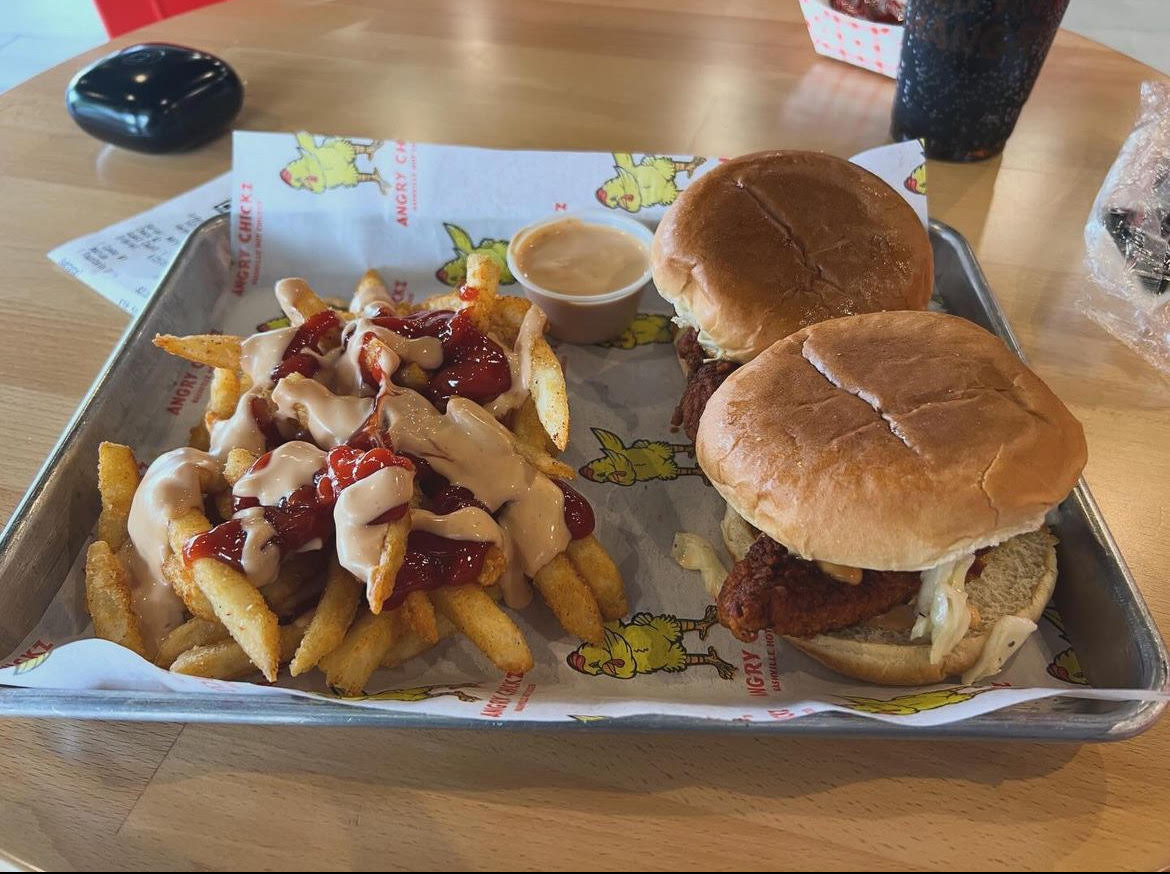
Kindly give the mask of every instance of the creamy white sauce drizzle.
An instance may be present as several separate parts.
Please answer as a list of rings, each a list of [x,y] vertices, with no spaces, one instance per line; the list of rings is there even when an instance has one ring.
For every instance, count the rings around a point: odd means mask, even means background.
[[[131,541],[127,541],[119,552],[119,558],[130,573],[133,607],[144,640],[156,644],[165,635],[183,622],[185,607],[182,601],[165,581],[154,578]]]
[[[251,381],[253,386],[270,387],[272,383],[271,373],[282,360],[283,354],[297,332],[296,326],[253,334],[241,342],[241,368]]]
[[[413,473],[401,467],[385,467],[349,486],[341,492],[334,507],[333,514],[337,535],[336,539],[339,564],[369,586],[372,572],[379,562],[382,545],[389,523],[372,524],[373,520],[390,510],[410,501],[413,491]]]
[[[241,523],[245,536],[245,541],[241,556],[241,565],[246,576],[259,589],[275,581],[279,572],[281,558],[279,549],[276,543],[272,541],[276,533],[272,525],[264,518],[264,507],[253,507],[237,512],[233,517]]]
[[[567,546],[572,537],[563,519],[564,496],[558,487],[529,464],[514,450],[511,434],[482,407],[462,397],[450,398],[446,414],[440,414],[424,397],[408,389],[398,389],[387,396],[384,411],[392,444],[400,451],[420,456],[452,483],[466,487],[493,512],[506,505],[499,524],[511,535],[526,574],[532,576]]]
[[[326,452],[311,444],[303,441],[291,441],[278,447],[271,452],[266,465],[259,469],[252,468],[238,480],[232,490],[234,497],[254,497],[264,506],[277,506],[281,500],[302,486],[312,484],[314,475],[325,466]]]
[[[284,278],[275,283],[274,291],[277,300],[283,312],[289,317],[290,323],[294,328],[298,327],[306,321],[301,314],[300,302],[317,297],[308,284],[302,278]]]
[[[332,448],[346,442],[368,418],[373,409],[374,399],[334,394],[321,383],[308,379],[292,381],[282,378],[273,391],[272,398],[280,415],[296,420],[298,408],[304,410],[307,428],[317,445]]]
[[[412,509],[411,514],[411,530],[424,531],[447,539],[459,541],[489,542],[499,545],[503,542],[504,536],[499,526],[490,514],[477,507],[465,507],[448,514],[440,515],[423,509]]]
[[[162,564],[171,553],[167,529],[171,520],[191,509],[203,509],[203,497],[200,484],[200,470],[219,476],[220,466],[210,454],[185,446],[160,455],[148,468],[134,495],[128,519],[129,536],[152,578],[161,585],[168,585],[162,573]]]
[[[258,453],[264,453],[266,446],[266,440],[256,421],[251,408],[252,399],[261,395],[263,391],[263,387],[255,386],[242,395],[232,416],[214,423],[209,430],[210,438],[209,454],[223,462],[232,449],[239,448]]]
[[[530,393],[532,370],[533,347],[536,340],[543,335],[547,319],[540,307],[530,306],[518,330],[517,338],[512,351],[507,350],[495,337],[491,337],[504,351],[508,361],[511,377],[511,384],[509,389],[487,404],[486,408],[496,419],[502,419],[504,415],[522,405]]]

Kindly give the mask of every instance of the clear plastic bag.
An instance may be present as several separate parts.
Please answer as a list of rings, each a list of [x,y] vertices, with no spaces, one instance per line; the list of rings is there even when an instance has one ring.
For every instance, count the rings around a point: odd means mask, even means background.
[[[1141,87],[1141,103],[1139,117],[1100,189],[1085,227],[1086,266],[1095,283],[1079,303],[1080,310],[1159,369],[1170,374],[1170,86],[1160,82],[1144,82]]]

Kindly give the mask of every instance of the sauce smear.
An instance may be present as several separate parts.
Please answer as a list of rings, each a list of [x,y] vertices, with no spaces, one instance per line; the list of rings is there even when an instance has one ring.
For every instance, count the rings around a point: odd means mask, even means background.
[[[570,295],[587,296],[603,295],[626,287],[634,283],[644,274],[649,258],[648,248],[631,234],[607,225],[587,223],[575,218],[567,218],[537,227],[526,235],[515,250],[515,261],[522,275],[529,283],[549,291]]]

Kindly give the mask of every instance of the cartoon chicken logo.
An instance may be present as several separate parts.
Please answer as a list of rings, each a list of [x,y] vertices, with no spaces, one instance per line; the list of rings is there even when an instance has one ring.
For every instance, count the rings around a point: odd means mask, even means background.
[[[688,653],[682,640],[685,633],[697,631],[701,640],[705,640],[710,628],[717,624],[716,609],[713,604],[707,608],[703,619],[682,619],[669,614],[655,615],[644,612],[635,614],[628,622],[621,620],[606,623],[604,627],[604,646],[583,643],[566,657],[568,665],[576,671],[591,676],[606,676],[616,679],[630,679],[636,676],[663,671],[671,673],[682,672],[693,666],[713,666],[721,679],[732,680],[737,668],[719,657],[714,647],[708,647],[706,654]]]
[[[989,689],[983,688],[953,687],[949,688],[898,696],[890,699],[844,696],[843,699],[851,709],[871,714],[905,716],[964,702]]]
[[[660,205],[667,206],[673,203],[679,195],[678,174],[684,172],[691,179],[695,170],[705,162],[705,158],[697,157],[685,162],[675,160],[669,156],[645,155],[636,165],[631,153],[613,153],[616,176],[602,183],[595,193],[597,199],[602,205],[611,209],[622,209],[633,214],[642,209]]]
[[[674,340],[675,327],[669,316],[657,313],[638,313],[628,327],[616,338],[602,342],[596,345],[610,348],[631,349],[643,345],[669,343]]]
[[[466,265],[469,254],[483,254],[495,261],[500,268],[500,285],[514,284],[516,281],[507,264],[506,254],[509,241],[505,239],[482,238],[478,244],[473,244],[472,239],[466,230],[455,224],[444,223],[444,227],[453,245],[455,256],[437,269],[435,275],[439,282],[451,287],[457,287],[463,285],[466,279]]]
[[[468,688],[476,688],[478,684],[470,683],[462,684],[439,684],[388,690],[368,695],[352,696],[347,696],[347,700],[378,701],[418,702],[448,696],[454,697],[458,700],[464,702],[476,702],[482,700],[461,690]]]
[[[918,165],[915,169],[904,181],[904,185],[906,189],[914,193],[926,196],[927,192],[926,165],[925,162]]]
[[[1066,683],[1081,685],[1089,685],[1075,650],[1069,646],[1054,655],[1046,670],[1049,675]],[[1047,607],[1042,615],[1053,625],[1064,642],[1069,642],[1063,619],[1058,611],[1052,607]]]
[[[615,433],[594,426],[592,431],[597,438],[604,454],[581,467],[579,472],[586,478],[594,482],[630,486],[636,483],[658,480],[670,481],[683,476],[702,476],[702,471],[696,466],[679,465],[674,456],[679,453],[691,453],[694,447],[689,444],[678,444],[661,441],[636,440],[627,447]]]
[[[367,144],[359,144],[348,138],[324,137],[319,144],[313,135],[302,131],[295,135],[299,156],[284,167],[280,172],[281,180],[294,189],[320,194],[327,190],[340,187],[353,188],[364,182],[371,182],[377,185],[382,194],[386,194],[389,188],[376,167],[372,166],[372,172],[360,172],[355,164],[359,155],[371,159],[376,151],[383,145],[383,141],[375,140]]]

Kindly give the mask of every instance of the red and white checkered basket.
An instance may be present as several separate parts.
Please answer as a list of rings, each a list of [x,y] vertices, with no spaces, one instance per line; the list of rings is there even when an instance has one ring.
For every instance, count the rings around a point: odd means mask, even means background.
[[[842,14],[832,9],[826,0],[799,0],[802,13],[806,21],[813,47],[818,54],[870,70],[896,79],[904,31],[902,26],[880,24]]]

